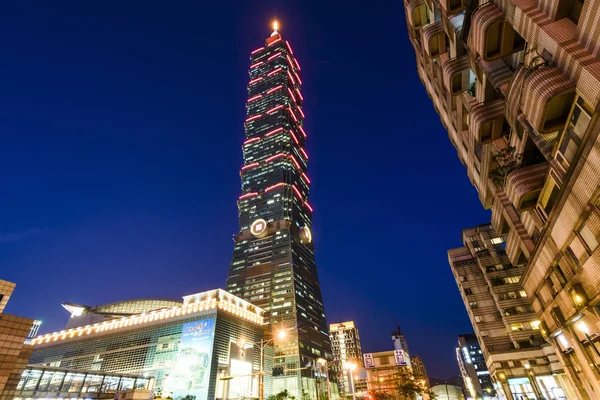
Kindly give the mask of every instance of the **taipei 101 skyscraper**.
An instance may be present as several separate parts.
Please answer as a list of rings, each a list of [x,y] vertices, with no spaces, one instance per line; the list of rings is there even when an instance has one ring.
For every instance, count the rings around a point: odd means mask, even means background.
[[[309,203],[310,180],[307,175],[308,156],[304,146],[308,136],[303,127],[304,116],[301,89],[300,66],[289,43],[283,39],[274,22],[274,31],[263,46],[251,52],[250,59],[247,110],[243,148],[244,165],[240,170],[242,193],[238,200],[239,231],[234,237],[235,246],[226,286],[227,291],[267,310],[267,337],[275,336],[273,367],[283,367],[283,374],[273,374],[271,392],[276,393],[286,389],[299,399],[304,391],[315,396],[315,372],[312,367],[318,358],[331,359],[331,349],[316,265],[312,237],[312,209]],[[285,339],[278,340],[274,333],[285,331]]]

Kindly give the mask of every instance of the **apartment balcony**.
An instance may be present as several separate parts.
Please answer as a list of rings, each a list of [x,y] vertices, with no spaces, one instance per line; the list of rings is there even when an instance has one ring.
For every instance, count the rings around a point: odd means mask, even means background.
[[[421,30],[423,47],[426,53],[432,58],[437,58],[442,54],[447,52],[447,39],[442,22],[438,22],[427,26]]]
[[[505,112],[505,103],[503,99],[500,99],[492,101],[478,104],[471,110],[470,117],[469,128],[471,135],[473,135],[480,144],[487,144],[502,137],[506,129],[504,116]]]
[[[426,4],[424,0],[410,0],[407,5],[406,8],[407,17],[410,24],[414,29],[418,29],[428,24],[429,24],[429,15]]]
[[[523,38],[517,33],[506,19],[500,10],[492,3],[486,3],[477,8],[473,14],[468,42],[468,47],[474,52],[478,53],[484,61],[492,61],[507,56],[524,48],[525,42]]]
[[[468,89],[470,85],[470,74],[469,61],[468,57],[465,55],[460,57],[448,60],[443,66],[443,79],[446,89],[454,96],[458,95]]]
[[[521,99],[520,104],[523,112],[534,129],[541,134],[548,134],[561,130],[566,124],[575,96],[575,86],[561,71],[554,67],[542,67],[526,75],[523,80]]]
[[[516,208],[520,212],[534,209],[540,193],[543,187],[548,169],[548,163],[544,162],[520,168],[513,171],[507,175],[505,191],[507,196]]]
[[[513,73],[504,62],[503,60],[486,61],[479,59],[476,61],[487,79],[487,83],[492,85],[497,90],[501,93],[506,96],[509,87],[509,83]]]
[[[440,0],[441,7],[446,11],[448,15],[453,15],[460,12],[465,9],[467,8],[467,1],[465,0]]]

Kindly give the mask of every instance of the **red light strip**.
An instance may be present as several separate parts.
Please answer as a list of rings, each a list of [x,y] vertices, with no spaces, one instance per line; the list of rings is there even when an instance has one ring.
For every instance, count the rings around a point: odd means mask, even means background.
[[[285,71],[287,72],[287,74],[289,77],[292,83],[293,84],[295,85],[296,83],[294,79],[289,71],[290,70]]]
[[[257,196],[259,194],[255,192],[250,192],[252,193],[248,193],[243,195],[239,197],[239,200],[241,200],[251,197]]]
[[[307,160],[308,160],[308,156],[304,149],[302,148],[300,148],[300,151],[305,158]]]
[[[293,56],[293,52],[291,47],[288,41],[286,41],[286,44],[288,49]]]
[[[254,54],[264,49],[264,47],[260,47],[262,48],[259,48],[251,52],[251,54]]]
[[[266,159],[264,162],[268,162],[272,161],[276,159],[284,156],[284,153],[279,153]]]
[[[302,178],[304,178],[306,182],[310,184],[311,182],[310,180],[305,173],[302,173]]]
[[[294,163],[298,170],[301,170],[301,166],[300,165],[295,158],[291,155],[289,156],[293,163]]]
[[[254,84],[255,83],[264,79],[263,77],[259,77],[257,78],[256,78],[250,81],[249,84],[250,85]]]
[[[268,110],[268,111],[265,112],[268,114],[269,114],[280,109],[284,107],[283,105],[277,105],[279,106],[273,107],[273,108]]]
[[[293,59],[298,71],[302,70],[301,69],[295,57],[294,59]]]
[[[250,68],[251,69],[261,65],[265,63],[261,61],[259,62],[258,62],[254,64],[251,65]]]
[[[261,94],[254,96],[248,99],[248,103],[252,101],[256,100],[262,97],[262,94]]]
[[[297,107],[298,111],[299,111],[303,118],[305,118],[305,115],[302,110],[298,105]]]
[[[288,91],[290,95],[294,102],[296,102],[296,99],[294,95],[290,89],[291,88],[287,88]]]
[[[287,112],[288,110],[295,122],[298,122],[297,118],[294,113],[291,109],[292,108],[287,108]]]
[[[302,85],[302,82],[298,74],[294,71],[294,76],[295,74],[296,78],[301,85]]]
[[[304,202],[304,204],[312,213],[313,211],[313,210],[311,206],[306,202]]]
[[[303,97],[300,92],[298,88],[296,88],[296,91],[299,97],[302,101],[304,100]]]
[[[302,126],[299,127],[299,128],[301,132],[306,139],[307,135],[304,130]]]
[[[296,185],[292,185],[292,188],[295,193],[301,201],[303,200],[302,196],[300,192],[295,186]]]
[[[249,164],[243,167],[242,166],[242,171],[244,171],[244,170],[258,166],[259,164],[258,162],[254,162],[254,163]]]
[[[284,130],[283,129],[282,127],[278,128],[277,128],[269,132],[264,135],[266,137],[276,134]]]
[[[269,94],[273,92],[282,88],[284,86],[280,85],[278,86],[277,86],[273,88],[266,92],[266,94]]]
[[[285,185],[286,184],[282,182],[277,184],[276,184],[269,187],[264,190],[265,194],[266,193],[277,188]]]
[[[286,57],[288,61],[289,65],[292,70],[294,69],[294,64],[289,56],[290,55],[286,55]]]
[[[267,74],[267,76],[270,76],[282,70],[282,69],[283,68],[279,67]]]
[[[276,53],[270,56],[267,60],[270,61],[276,58],[281,55],[280,51],[278,50],[276,50]]]
[[[252,138],[247,140],[242,144],[246,145],[260,140],[260,138],[258,137],[254,137],[256,138]]]
[[[263,115],[260,114],[247,118],[246,122],[249,122],[259,118]]]
[[[290,130],[290,134],[295,144],[299,144],[299,142],[295,134],[291,131]]]
[[[279,38],[270,43],[268,43],[268,46],[270,46],[282,40],[283,39]]]

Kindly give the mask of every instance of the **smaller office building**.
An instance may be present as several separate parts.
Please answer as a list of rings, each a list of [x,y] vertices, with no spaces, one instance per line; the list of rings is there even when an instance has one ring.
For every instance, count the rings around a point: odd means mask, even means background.
[[[153,378],[153,388],[156,395],[176,399],[191,395],[197,400],[258,397],[258,378],[252,374],[258,372],[260,360],[259,350],[254,351],[254,344],[263,337],[263,310],[221,289],[217,289],[183,297],[183,302],[173,306],[120,317],[39,336],[32,340],[34,351],[29,361],[30,367],[50,367],[77,370],[80,376],[106,375],[110,374],[121,377],[126,374],[142,377]],[[265,396],[270,395],[270,381],[265,381]],[[132,309],[131,305],[119,304],[122,309]],[[84,315],[74,315],[73,320]],[[144,307],[148,304],[148,300],[144,300]]]

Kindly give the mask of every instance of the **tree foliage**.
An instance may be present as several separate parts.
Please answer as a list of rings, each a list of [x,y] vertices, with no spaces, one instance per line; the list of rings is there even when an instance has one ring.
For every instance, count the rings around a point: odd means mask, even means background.
[[[412,400],[416,398],[416,395],[422,394],[426,392],[426,387],[420,383],[420,381],[416,379],[413,373],[409,368],[403,367],[399,367],[397,371],[394,375],[396,390],[401,400]]]
[[[522,154],[516,153],[516,148],[513,146],[507,146],[492,157],[492,160],[496,166],[489,171],[488,177],[499,187],[504,187],[508,174],[519,168],[522,160]]]
[[[291,395],[287,389],[284,390],[274,395],[269,396],[267,399],[268,400],[295,400],[295,396]]]

